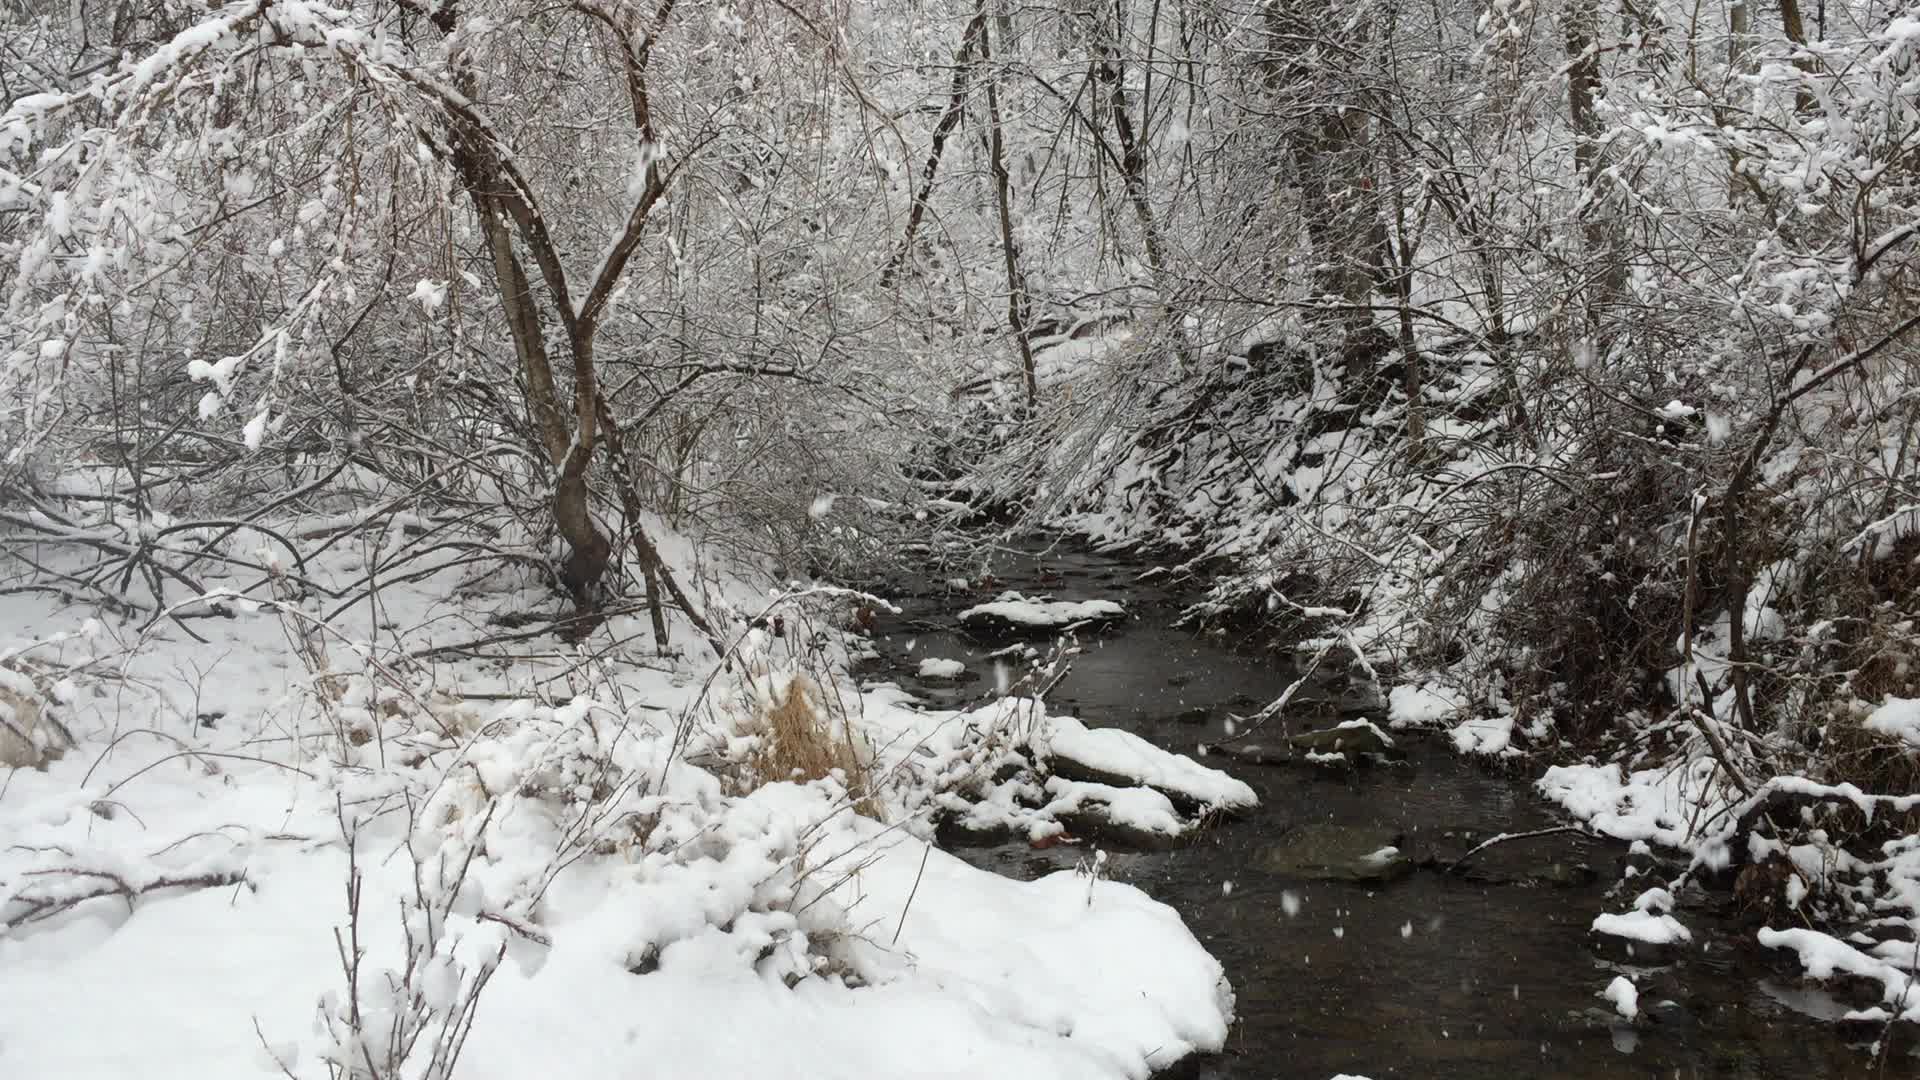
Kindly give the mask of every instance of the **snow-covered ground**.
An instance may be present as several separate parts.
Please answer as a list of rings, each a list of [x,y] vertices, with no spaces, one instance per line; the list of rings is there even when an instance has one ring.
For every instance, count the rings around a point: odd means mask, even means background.
[[[316,628],[305,604],[236,606],[234,617],[191,620],[204,644],[164,621],[144,635],[66,607],[11,596],[0,612],[0,649],[79,743],[44,765],[0,774],[0,1076],[324,1077],[329,1061],[381,1076],[430,1076],[464,1042],[455,1076],[1141,1077],[1191,1052],[1221,1047],[1233,1012],[1224,972],[1169,907],[1091,867],[1023,883],[975,869],[926,843],[933,777],[906,767],[908,730],[955,759],[967,751],[967,717],[922,713],[895,691],[861,694],[841,734],[875,748],[871,799],[856,800],[841,780],[747,782],[740,766],[765,744],[755,708],[796,695],[802,649],[759,631],[743,632],[723,668],[677,623],[692,659],[658,659],[640,617],[618,616],[583,647],[530,638],[429,655],[420,651],[502,635],[486,615],[551,601],[511,573],[466,581],[453,569],[377,593],[378,619],[350,611]],[[760,609],[768,601],[736,581],[704,580],[713,611]],[[304,571],[352,577],[355,555]],[[666,544],[681,573],[694,580],[684,545]]]

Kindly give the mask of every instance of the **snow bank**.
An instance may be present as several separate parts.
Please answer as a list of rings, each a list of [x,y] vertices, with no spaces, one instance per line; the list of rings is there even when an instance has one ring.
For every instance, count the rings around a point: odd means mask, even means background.
[[[520,940],[485,992],[459,1075],[477,1080],[545,1075],[624,1080],[637,1054],[662,1076],[973,1076],[983,1069],[1046,1077],[1142,1077],[1190,1052],[1221,1047],[1233,1005],[1220,969],[1171,910],[1129,885],[1062,872],[1027,884],[987,874],[868,819],[836,812],[830,792],[784,784],[762,789],[697,840],[735,843],[719,858],[578,864],[556,881],[539,920],[550,947]],[[0,937],[0,1071],[13,1076],[135,1075],[198,1080],[252,1079],[272,1067],[254,1024],[282,1063],[314,1065],[309,1039],[317,1001],[341,982],[332,931],[345,920],[346,863],[327,786],[259,769],[235,772],[235,784],[164,781],[122,793],[129,808],[189,840],[176,850],[178,869],[212,857],[243,870],[249,885],[159,893],[129,906],[116,898],[90,902],[61,921]],[[129,813],[104,821],[88,810],[90,791],[59,767],[8,802],[7,834],[27,844],[64,844],[90,866],[121,867],[155,846]],[[808,854],[840,885],[813,899],[809,914],[844,921],[848,933],[826,973],[802,947],[807,917],[755,900],[723,931],[710,916],[751,894],[778,845],[763,838],[784,828],[817,841]],[[409,888],[411,868],[392,835],[363,838],[363,935],[380,956],[398,935],[389,920]],[[473,911],[512,895],[489,895],[530,852],[503,845],[474,888]],[[6,898],[15,899],[33,860],[13,852],[5,863]],[[457,914],[450,922],[473,939],[500,928]],[[630,973],[636,951],[658,958],[650,974]],[[112,1016],[77,1038],[72,1019]]]
[[[163,624],[118,671],[113,694],[79,694],[71,722],[83,745],[46,768],[0,779],[0,1076],[132,1076],[210,1080],[323,1074],[346,1008],[336,932],[348,924],[349,819],[360,877],[358,937],[372,1017],[412,1007],[384,989],[410,956],[402,925],[431,936],[418,999],[444,1016],[491,969],[458,1075],[469,1080],[555,1075],[625,1080],[638,1061],[660,1076],[1018,1076],[1139,1079],[1189,1053],[1222,1047],[1234,1004],[1221,968],[1171,910],[1130,885],[1069,872],[1020,883],[969,866],[913,836],[954,784],[1001,759],[1045,711],[1016,700],[968,714],[918,715],[898,690],[865,696],[860,728],[877,750],[873,799],[890,824],[859,815],[838,780],[748,786],[735,770],[757,736],[725,722],[724,700],[748,697],[731,680],[777,683],[774,650],[745,642],[732,671],[622,663],[610,652],[581,667],[552,650],[437,665],[433,688],[386,685],[344,645],[323,677],[304,670],[272,614],[199,624],[214,644],[197,645]],[[381,594],[398,631],[381,635],[382,651],[465,641],[473,619],[434,619],[466,570],[453,566]],[[22,602],[0,609],[0,636],[45,632],[67,613]],[[1131,787],[1112,796],[1145,820],[1156,791]],[[117,645],[75,641],[65,660]],[[663,532],[660,547],[673,559],[684,545]],[[492,593],[462,603],[529,602]],[[766,603],[742,588],[742,609]],[[311,574],[358,571],[310,564]]]
[[[1701,759],[1681,768],[1641,770],[1628,775],[1617,765],[1578,765],[1550,767],[1536,785],[1543,796],[1602,834],[1629,841],[1646,841],[1677,849],[1689,849],[1694,840],[1689,823],[1695,820],[1712,820],[1729,805],[1730,794],[1715,784],[1714,761]]]
[[[1914,993],[1914,977],[1893,964],[1863,952],[1849,944],[1819,931],[1801,928],[1792,928],[1784,930],[1764,929],[1758,931],[1758,941],[1763,947],[1787,949],[1795,953],[1809,977],[1824,980],[1838,974],[1855,975],[1880,982],[1883,989],[1883,1001],[1899,1010],[1899,1018],[1910,1021],[1920,1021],[1920,994]],[[1883,1018],[1888,1014],[1875,1009]]]

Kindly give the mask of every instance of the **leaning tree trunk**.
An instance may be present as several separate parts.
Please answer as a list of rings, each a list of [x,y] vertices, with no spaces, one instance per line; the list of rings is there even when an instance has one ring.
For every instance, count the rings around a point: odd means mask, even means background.
[[[561,579],[584,617],[598,610],[600,583],[612,559],[613,545],[594,520],[587,477],[597,445],[600,393],[595,371],[594,344],[598,324],[676,168],[663,168],[657,159],[648,166],[645,186],[583,295],[576,301],[557,245],[532,188],[476,102],[474,74],[466,70],[455,82],[459,93],[440,95],[437,103],[446,141],[437,147],[453,167],[477,212],[517,360],[526,379],[528,403],[555,480],[552,513],[556,530],[570,548]],[[650,14],[633,7],[616,11],[587,6],[579,10],[619,39],[635,129],[647,145],[659,145],[651,119],[646,73],[655,42],[672,14],[676,0],[659,0]],[[562,330],[573,379],[571,403],[564,408],[548,348],[546,313]],[[449,3],[433,12],[433,25],[450,36],[458,29],[458,9]],[[523,250],[539,273],[539,289],[520,258]]]

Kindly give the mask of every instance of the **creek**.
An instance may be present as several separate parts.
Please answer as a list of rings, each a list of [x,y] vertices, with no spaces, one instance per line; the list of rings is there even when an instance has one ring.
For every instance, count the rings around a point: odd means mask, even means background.
[[[1587,933],[1595,914],[1629,908],[1636,889],[1610,895],[1628,848],[1576,832],[1500,844],[1474,860],[1474,876],[1451,876],[1429,866],[1390,884],[1312,879],[1273,856],[1278,842],[1302,829],[1398,836],[1403,852],[1445,863],[1492,835],[1566,823],[1531,787],[1538,762],[1508,774],[1459,759],[1445,737],[1394,733],[1406,761],[1338,773],[1305,765],[1261,766],[1212,755],[1200,759],[1253,785],[1262,806],[1170,851],[1109,852],[1108,873],[1177,908],[1195,935],[1222,961],[1236,993],[1238,1019],[1223,1053],[1186,1060],[1165,1076],[1210,1080],[1334,1076],[1449,1078],[1785,1078],[1920,1074],[1906,1054],[1881,1073],[1866,1049],[1826,1022],[1845,1006],[1790,974],[1719,897],[1684,898],[1678,916],[1693,930],[1697,948],[1663,967],[1622,963],[1595,953]],[[921,657],[961,658],[975,672],[992,672],[992,650],[958,633],[954,614],[999,590],[1121,602],[1132,617],[1109,634],[1086,639],[1069,675],[1049,697],[1049,709],[1133,732],[1164,748],[1194,756],[1198,744],[1223,738],[1228,712],[1252,713],[1297,677],[1289,656],[1174,626],[1190,595],[1139,580],[1147,566],[1121,558],[1057,549],[996,557],[991,585],[974,593],[924,581],[879,586],[903,608],[873,626],[878,659],[861,672],[868,681],[896,681],[935,708],[977,700],[991,681],[955,684],[916,676]],[[1002,874],[1029,879],[1078,864],[1085,849],[1011,844],[959,849],[961,857]],[[1327,681],[1285,718],[1293,732],[1357,714],[1381,718],[1338,681]],[[1630,1025],[1597,995],[1619,973],[1634,977],[1645,1016]]]

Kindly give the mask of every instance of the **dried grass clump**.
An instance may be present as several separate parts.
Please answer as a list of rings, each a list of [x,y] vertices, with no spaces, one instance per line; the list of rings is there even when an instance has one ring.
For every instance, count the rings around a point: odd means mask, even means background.
[[[21,695],[4,685],[0,685],[0,767],[11,768],[38,767],[44,763],[43,751],[36,744],[33,737],[39,723],[40,705],[35,699]]]
[[[66,747],[72,744],[71,734],[48,712],[49,700],[35,679],[8,664],[0,664],[0,768],[42,768],[62,756]]]
[[[863,754],[858,738],[848,724],[835,723],[819,686],[806,675],[796,675],[762,704],[758,718],[761,736],[747,763],[762,783],[792,780],[804,782],[837,776],[855,799],[856,812],[879,820],[878,802],[871,795],[871,754]]]

